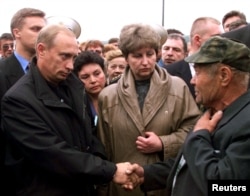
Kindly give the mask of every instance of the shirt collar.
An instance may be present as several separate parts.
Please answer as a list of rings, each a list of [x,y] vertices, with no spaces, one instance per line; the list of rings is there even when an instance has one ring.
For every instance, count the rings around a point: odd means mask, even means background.
[[[28,60],[27,60],[16,52],[15,50],[14,53],[14,54],[17,59],[21,65],[21,66],[24,71],[25,72],[26,72],[29,62]]]

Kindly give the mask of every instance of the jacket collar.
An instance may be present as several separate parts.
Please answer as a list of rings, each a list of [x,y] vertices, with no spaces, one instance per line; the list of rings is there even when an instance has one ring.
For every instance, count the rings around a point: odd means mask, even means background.
[[[165,69],[160,68],[157,64],[153,73],[150,80],[150,87],[147,95],[145,99],[143,110],[141,115],[140,109],[138,103],[136,90],[134,77],[130,68],[127,66],[122,77],[118,82],[118,85],[120,85],[120,88],[118,88],[118,95],[126,111],[131,117],[137,127],[141,131],[143,131],[145,127],[151,121],[155,114],[164,103],[168,94],[169,88],[171,84],[171,78]]]
[[[227,123],[236,115],[247,105],[249,105],[250,101],[250,90],[247,91],[247,92],[242,95],[226,108],[223,112],[223,117],[218,124],[215,131],[212,133],[216,133],[216,130],[221,129],[219,128],[223,126]]]
[[[26,74],[31,74],[31,76],[34,82],[35,90],[35,91],[37,98],[42,100],[45,105],[52,107],[58,107],[67,108],[72,110],[72,108],[60,100],[53,91],[52,91],[47,82],[43,77],[40,72],[37,66],[36,65],[37,59],[34,57],[30,65],[30,71]],[[74,103],[76,107],[74,108],[75,112],[82,116],[85,109],[84,99],[85,93],[83,85],[81,81],[72,73],[73,74],[70,74],[66,80],[62,82],[63,84],[61,85],[65,85],[68,87],[69,91],[70,92]]]

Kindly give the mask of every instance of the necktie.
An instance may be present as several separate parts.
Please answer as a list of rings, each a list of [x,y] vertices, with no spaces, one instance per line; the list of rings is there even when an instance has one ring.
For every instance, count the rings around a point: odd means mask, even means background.
[[[27,73],[29,70],[29,64],[28,64],[25,69],[25,73]]]

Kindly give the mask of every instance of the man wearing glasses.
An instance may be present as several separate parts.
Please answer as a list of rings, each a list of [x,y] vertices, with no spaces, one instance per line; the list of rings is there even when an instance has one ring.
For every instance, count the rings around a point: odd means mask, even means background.
[[[1,59],[4,59],[10,56],[14,51],[14,41],[13,37],[11,33],[3,33],[0,38],[0,49]]]

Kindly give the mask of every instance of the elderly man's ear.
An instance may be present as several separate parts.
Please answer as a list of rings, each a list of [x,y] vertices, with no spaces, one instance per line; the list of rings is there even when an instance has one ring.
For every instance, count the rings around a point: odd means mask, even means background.
[[[233,73],[231,69],[227,66],[222,66],[219,70],[220,77],[222,86],[227,86],[230,82],[233,76]]]

